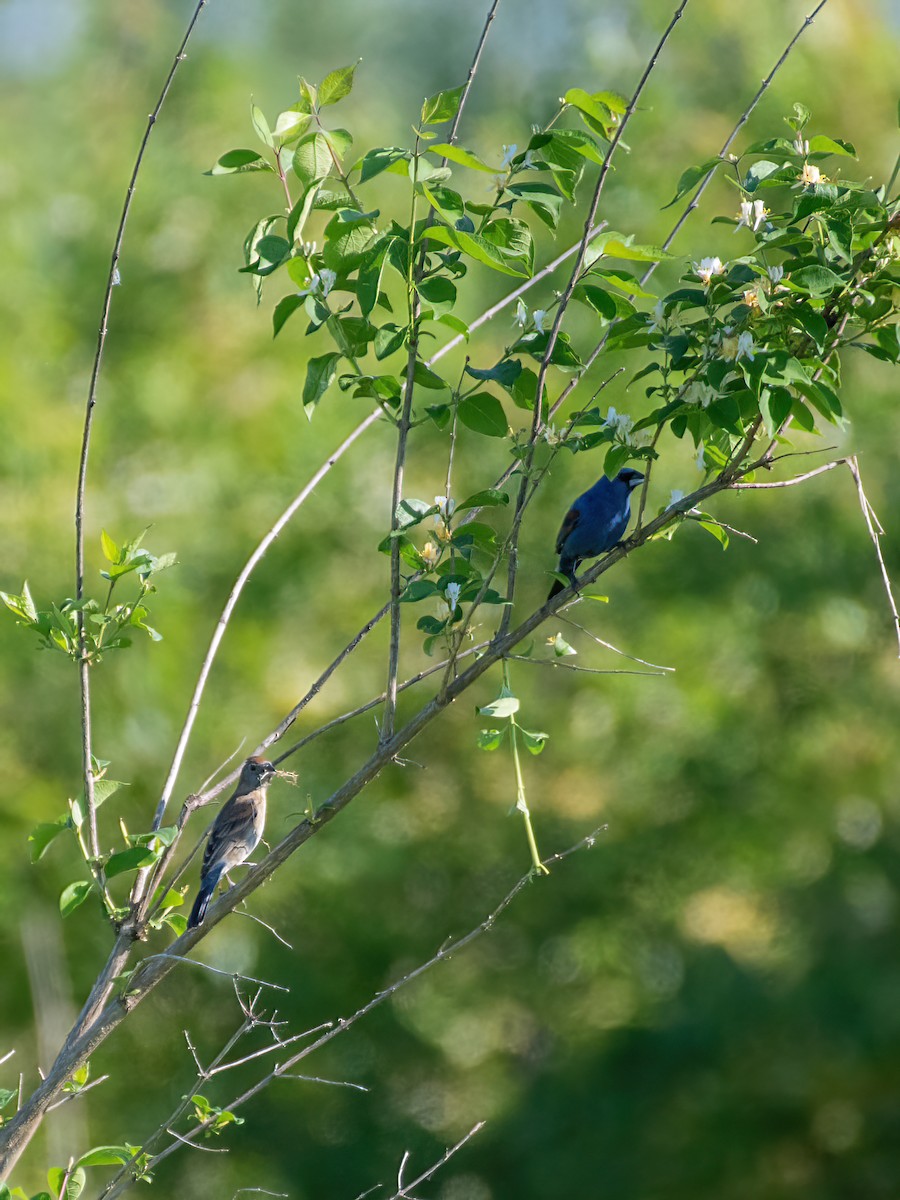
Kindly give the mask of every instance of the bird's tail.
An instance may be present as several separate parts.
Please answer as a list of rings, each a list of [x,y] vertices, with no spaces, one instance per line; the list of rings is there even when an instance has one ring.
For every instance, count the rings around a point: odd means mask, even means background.
[[[558,579],[554,579],[552,586],[548,594],[547,599],[548,602],[554,598],[560,591],[564,590],[564,584]]]
[[[214,894],[222,873],[221,869],[215,869],[201,880],[201,886],[188,920],[187,929],[199,927],[203,921],[210,902]]]

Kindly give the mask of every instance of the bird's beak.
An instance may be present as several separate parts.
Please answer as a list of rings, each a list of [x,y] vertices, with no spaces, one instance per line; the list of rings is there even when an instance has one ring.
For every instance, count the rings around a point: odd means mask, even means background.
[[[271,762],[267,761],[261,764],[261,767],[265,781],[277,774],[277,769]]]

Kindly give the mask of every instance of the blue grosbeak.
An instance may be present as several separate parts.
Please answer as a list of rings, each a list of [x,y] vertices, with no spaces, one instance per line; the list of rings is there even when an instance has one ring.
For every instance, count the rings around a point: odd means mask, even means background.
[[[236,789],[220,811],[212,827],[203,857],[200,876],[200,889],[188,921],[188,928],[195,928],[201,924],[222,875],[246,861],[260,841],[264,829],[266,812],[266,792],[269,783],[277,772],[273,764],[262,757],[251,757],[245,761]]]
[[[630,501],[631,492],[643,482],[644,474],[632,468],[622,468],[614,479],[603,476],[587,491],[578,497],[564,518],[556,543],[556,551],[559,555],[558,571],[566,576],[574,585],[576,569],[583,560],[600,556],[617,545],[625,531],[631,516]],[[566,586],[556,579],[548,595],[549,601]]]

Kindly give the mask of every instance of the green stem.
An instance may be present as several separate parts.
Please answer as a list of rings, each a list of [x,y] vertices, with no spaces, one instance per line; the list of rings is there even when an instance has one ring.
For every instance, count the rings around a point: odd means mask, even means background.
[[[542,863],[537,845],[527,801],[518,745],[518,726],[515,719],[515,714],[509,716],[511,741],[517,792],[516,808],[523,816],[533,869],[538,875],[546,875],[550,873],[548,868]],[[506,690],[510,691],[508,661],[503,659],[503,679]]]

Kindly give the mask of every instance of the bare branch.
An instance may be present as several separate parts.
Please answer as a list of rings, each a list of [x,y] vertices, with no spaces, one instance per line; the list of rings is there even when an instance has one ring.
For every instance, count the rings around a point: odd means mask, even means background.
[[[860,506],[877,558],[886,594],[891,611],[895,630],[900,646],[900,617],[882,552],[880,541],[884,531],[865,493],[861,479],[856,455],[847,458],[847,466],[856,483]]]
[[[189,740],[210,671],[220,644],[239,598],[251,574],[266,552],[301,506],[325,476],[362,434],[380,418],[380,410],[376,410],[347,436],[292,501],[261,540],[250,556],[232,588],[215,629],[203,662],[167,778],[155,814],[153,828],[157,830],[161,826]],[[222,783],[222,787],[226,787],[235,775]],[[299,706],[288,718],[295,719]]]
[[[85,495],[90,443],[99,377],[107,334],[113,291],[119,279],[118,267],[127,221],[148,142],[180,64],[186,56],[185,50],[207,0],[198,1],[153,110],[150,115],[133,167],[115,237],[101,312],[101,318],[90,380],[83,428],[75,504],[75,531],[76,601],[84,598],[85,553],[84,525]],[[89,665],[87,657],[84,614],[80,606],[75,613],[79,648],[79,675],[82,731],[82,766],[90,849],[94,861],[99,857],[92,751],[91,708]],[[102,891],[104,887],[103,869],[91,862],[91,869]]]
[[[848,458],[839,458],[803,474],[784,480],[758,483],[754,482],[749,483],[737,482],[731,485],[731,490],[766,490],[779,489],[793,486],[828,472],[839,466],[848,464]]]
[[[576,664],[569,663],[561,659],[540,659],[523,655],[510,654],[505,657],[509,660],[524,662],[528,664],[562,669],[582,673],[598,675],[621,675],[665,677],[667,670],[643,671],[623,669],[605,669],[586,667]]]
[[[421,1184],[426,1182],[458,1152],[461,1148],[484,1128],[486,1121],[479,1121],[456,1143],[447,1149],[441,1157],[429,1168],[416,1178],[407,1184],[402,1184],[402,1176],[403,1170],[409,1158],[409,1152],[405,1153],[398,1172],[398,1189],[389,1200],[412,1200],[412,1191]]]
[[[659,41],[642,74],[606,151],[592,198],[568,282],[557,306],[547,345],[540,363],[537,379],[529,451],[524,463],[511,530],[507,540],[508,565],[506,595],[508,603],[501,616],[500,627],[501,636],[508,630],[512,617],[512,608],[518,568],[518,540],[521,523],[529,495],[529,476],[533,460],[535,444],[542,428],[543,395],[550,362],[558,337],[562,322],[581,273],[601,197],[616,150],[636,108],[638,101],[668,39],[690,0],[681,0]]]

